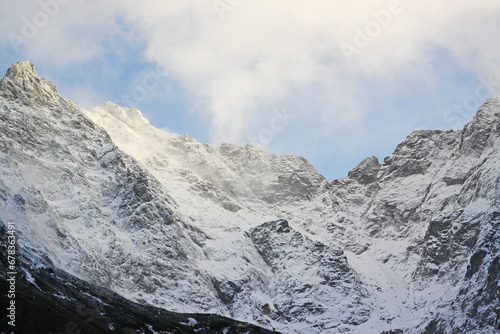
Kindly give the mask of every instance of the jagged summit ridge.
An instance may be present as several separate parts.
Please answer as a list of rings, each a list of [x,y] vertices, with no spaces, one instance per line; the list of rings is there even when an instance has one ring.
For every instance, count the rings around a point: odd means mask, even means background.
[[[13,64],[11,66],[7,71],[6,74],[8,76],[17,76],[21,75],[26,76],[35,76],[39,77],[32,62],[30,61],[21,61]]]
[[[37,106],[51,106],[55,104],[69,104],[66,100],[60,96],[55,85],[51,82],[38,76],[33,64],[29,61],[13,63],[1,80],[0,89],[0,96],[13,100],[18,99],[22,101],[26,105],[33,104]]]

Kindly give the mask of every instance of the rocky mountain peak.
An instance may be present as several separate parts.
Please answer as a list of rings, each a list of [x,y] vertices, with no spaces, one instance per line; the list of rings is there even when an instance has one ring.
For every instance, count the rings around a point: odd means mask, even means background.
[[[484,131],[491,131],[497,129],[498,125],[500,122],[500,97],[494,97],[489,99],[481,106],[476,114],[470,122],[466,124],[464,128],[465,132],[471,132],[483,130]]]
[[[500,97],[493,97],[491,98],[490,98],[481,106],[473,119],[473,121],[477,121],[485,119],[488,119],[492,121],[498,120],[498,117],[500,117]]]
[[[476,114],[470,122],[466,124],[461,133],[462,137],[461,150],[464,154],[479,156],[485,149],[496,145],[495,142],[500,134],[500,98],[495,97],[489,99],[481,106]]]
[[[375,181],[380,167],[379,159],[375,156],[371,156],[366,158],[359,163],[357,167],[356,167],[348,173],[349,177],[354,179],[361,183],[370,183]]]
[[[13,100],[21,100],[25,105],[50,106],[65,101],[59,94],[55,85],[51,82],[39,77],[35,70],[34,65],[29,61],[23,61],[12,64],[2,79],[0,85],[0,96]]]
[[[11,67],[7,70],[6,75],[11,77],[22,76],[38,76],[38,75],[35,70],[34,66],[31,61],[21,61],[11,65]]]

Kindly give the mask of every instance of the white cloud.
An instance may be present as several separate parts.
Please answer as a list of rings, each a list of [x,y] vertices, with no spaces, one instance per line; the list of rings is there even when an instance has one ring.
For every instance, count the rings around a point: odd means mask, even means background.
[[[311,106],[330,126],[356,120],[370,108],[369,91],[365,94],[359,91],[367,80],[375,80],[388,87],[409,77],[418,77],[424,85],[432,85],[435,75],[432,63],[436,50],[443,49],[455,56],[458,63],[467,69],[484,73],[493,70],[500,49],[492,42],[499,27],[500,2],[492,1],[426,1],[412,2],[402,1],[400,13],[392,15],[389,25],[381,30],[368,46],[352,57],[352,62],[348,64],[339,46],[342,42],[353,44],[357,28],[364,30],[369,22],[375,22],[373,13],[388,9],[391,1],[314,1],[293,1],[285,0],[267,1],[245,1],[226,12],[222,22],[210,2],[188,1],[172,6],[154,1],[120,3],[136,26],[144,31],[147,42],[147,57],[168,69],[192,92],[197,101],[203,103],[202,111],[211,114],[214,141],[227,140],[236,141],[267,121],[267,115],[273,107],[285,105],[298,94],[304,98],[311,96]]]
[[[375,33],[368,46],[364,47],[347,62],[339,45],[346,43],[353,45],[358,29],[364,30],[376,21],[374,14],[388,10],[394,1],[286,0],[215,0],[152,1],[111,0],[105,2],[72,0],[40,32],[40,38],[33,39],[26,47],[26,55],[61,62],[77,62],[102,57],[111,50],[127,58],[126,44],[145,43],[145,58],[162,66],[190,92],[195,110],[211,120],[211,135],[214,142],[227,141],[240,142],[267,125],[274,109],[284,107],[303,116],[301,120],[303,129],[327,136],[337,128],[360,125],[368,112],[382,113],[391,108],[402,87],[412,82],[421,93],[436,91],[441,69],[435,66],[441,53],[448,53],[461,70],[475,72],[484,76],[499,75],[500,46],[495,42],[500,26],[500,2],[493,0],[400,1],[401,10],[391,16],[389,24]],[[2,14],[0,25],[2,31],[21,29],[20,16],[30,16],[39,9],[38,2],[8,2],[9,14]],[[213,3],[237,4],[224,13],[223,21]],[[374,94],[387,93],[385,104],[373,105]]]

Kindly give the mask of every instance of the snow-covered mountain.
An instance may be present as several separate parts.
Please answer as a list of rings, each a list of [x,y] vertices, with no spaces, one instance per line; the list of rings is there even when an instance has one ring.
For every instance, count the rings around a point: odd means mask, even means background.
[[[39,77],[30,62],[15,63],[0,80],[0,221],[16,221],[21,245],[45,254],[54,266],[97,287],[108,288],[133,302],[177,312],[212,313],[288,333],[500,333],[500,244],[498,231],[500,215],[500,98],[489,99],[466,126],[460,131],[414,131],[381,164],[376,157],[366,158],[344,178],[330,183],[303,158],[294,156],[279,157],[253,147],[226,144],[216,147],[154,128],[136,109],[123,108],[112,103],[87,111],[60,96],[53,84]],[[37,279],[27,282],[36,288]]]

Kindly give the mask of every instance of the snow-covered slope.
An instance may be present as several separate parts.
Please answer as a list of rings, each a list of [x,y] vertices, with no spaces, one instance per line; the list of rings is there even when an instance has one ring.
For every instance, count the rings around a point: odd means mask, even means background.
[[[224,313],[212,291],[210,278],[197,270],[195,259],[202,255],[196,243],[205,238],[204,234],[182,220],[174,213],[175,203],[165,192],[161,184],[146,170],[117,148],[103,129],[93,124],[74,104],[59,97],[52,85],[36,77],[33,69],[25,63],[12,65],[1,84],[22,98],[0,98],[0,194],[1,220],[19,222],[19,231],[28,237],[35,245],[48,252],[55,264],[78,277],[127,295],[137,300],[167,306],[173,310],[188,310],[187,305],[193,305],[192,309]],[[31,100],[44,101],[44,105],[32,104]],[[40,86],[30,87],[29,82],[40,82]],[[153,290],[159,296],[163,296],[162,301],[156,300]]]
[[[375,157],[366,158],[343,179],[328,182],[305,159],[294,156],[276,156],[248,145],[243,147],[227,143],[217,148],[185,136],[173,134],[152,127],[139,111],[108,103],[92,110],[84,110],[59,96],[54,85],[37,76],[30,62],[14,64],[2,79],[0,93],[0,220],[20,222],[20,231],[61,268],[92,283],[109,288],[134,301],[183,312],[213,312],[289,333],[374,333],[403,331],[407,333],[470,332],[495,332],[500,326],[498,306],[498,216],[500,201],[500,98],[489,99],[462,131],[415,131],[382,163]]]
[[[127,334],[148,333],[190,334],[195,333],[227,333],[270,334],[271,332],[260,327],[211,314],[189,314],[175,313],[148,305],[139,305],[128,300],[105,288],[100,287],[81,280],[54,266],[46,255],[21,236],[23,240],[19,242],[16,251],[17,270],[15,290],[16,320],[15,332],[24,334],[31,333],[75,333],[96,334],[119,333]],[[2,256],[0,260],[0,288],[4,291],[10,290],[10,272],[8,260]],[[0,252],[7,253],[8,233],[3,222],[0,221]],[[0,321],[0,333],[13,333],[12,327],[4,321]],[[1,294],[0,304],[6,308],[10,302],[5,294]]]

